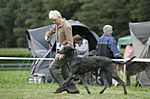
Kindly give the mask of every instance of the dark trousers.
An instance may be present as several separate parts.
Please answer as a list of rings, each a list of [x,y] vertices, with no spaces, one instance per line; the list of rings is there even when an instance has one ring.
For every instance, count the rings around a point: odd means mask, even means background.
[[[57,58],[54,59],[56,60],[52,60],[54,61],[50,64],[49,69],[52,76],[56,82],[60,85],[61,85],[63,81],[69,77],[69,72],[70,74],[69,69],[67,63],[65,59],[60,59],[60,60]]]

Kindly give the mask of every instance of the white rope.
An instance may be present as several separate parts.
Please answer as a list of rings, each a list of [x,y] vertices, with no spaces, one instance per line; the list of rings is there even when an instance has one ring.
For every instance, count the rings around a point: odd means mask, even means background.
[[[131,61],[140,62],[150,62],[150,58],[135,58]],[[131,58],[126,58],[128,59],[113,59],[111,60],[118,61],[126,61],[130,59]]]
[[[0,60],[54,60],[54,58],[31,58],[17,57],[0,57]],[[142,62],[150,62],[150,58],[145,59],[147,58],[135,58],[131,61]],[[130,59],[131,58],[126,58],[128,59],[111,59],[114,61],[126,61]]]
[[[29,58],[17,57],[0,57],[0,60],[54,60],[54,58]]]

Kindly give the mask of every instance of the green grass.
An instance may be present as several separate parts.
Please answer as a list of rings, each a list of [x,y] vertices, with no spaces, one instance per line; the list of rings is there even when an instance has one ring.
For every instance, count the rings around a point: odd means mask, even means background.
[[[1,58],[3,56],[7,57],[5,56],[10,57],[10,56],[13,57],[11,56],[16,57],[16,56],[23,57],[28,57],[32,54],[31,53],[27,48],[0,48],[0,54]]]
[[[80,91],[80,94],[68,94],[65,92],[64,92],[60,94],[56,94],[52,93],[56,90],[57,86],[58,85],[54,83],[38,84],[31,84],[27,83],[27,80],[29,73],[28,71],[0,71],[0,99],[150,99],[150,87],[139,87],[129,86],[127,87],[128,93],[128,95],[124,95],[121,86],[116,87],[112,87],[108,88],[104,94],[100,95],[99,92],[103,87],[101,87],[97,85],[89,86],[89,88],[92,93],[92,94],[88,95],[85,90],[82,85],[77,85]]]

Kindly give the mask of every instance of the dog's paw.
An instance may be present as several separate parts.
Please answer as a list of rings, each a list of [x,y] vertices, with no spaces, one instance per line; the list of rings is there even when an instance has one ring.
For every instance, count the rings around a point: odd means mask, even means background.
[[[103,94],[103,91],[100,91],[99,94]]]
[[[88,92],[88,94],[91,94],[91,92]]]
[[[127,95],[127,92],[125,90],[124,94]]]
[[[62,93],[63,91],[67,91],[63,88],[57,88],[55,92],[53,93]]]

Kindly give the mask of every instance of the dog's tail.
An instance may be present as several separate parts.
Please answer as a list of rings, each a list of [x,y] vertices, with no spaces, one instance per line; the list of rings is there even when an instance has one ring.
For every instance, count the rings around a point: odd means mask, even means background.
[[[118,64],[123,64],[121,65],[126,64],[131,61],[136,57],[134,56],[128,60],[124,62],[118,61],[113,61]]]

